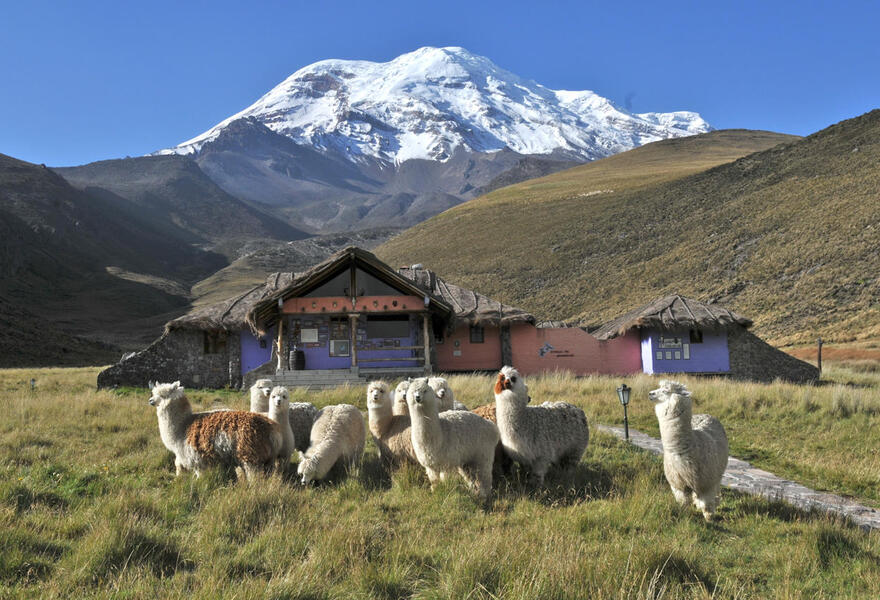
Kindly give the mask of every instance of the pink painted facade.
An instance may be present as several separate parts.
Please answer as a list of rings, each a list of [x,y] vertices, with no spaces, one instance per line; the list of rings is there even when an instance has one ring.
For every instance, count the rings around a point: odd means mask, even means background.
[[[601,341],[579,328],[537,328],[527,323],[517,323],[510,327],[512,364],[525,376],[554,371],[567,371],[577,375],[603,374],[618,375],[642,372],[641,342],[637,331],[608,341]],[[441,343],[436,344],[437,370],[446,372],[455,371],[495,370],[503,366],[500,329],[492,327],[484,327],[484,342],[473,344],[470,340],[470,329],[467,325],[459,327]]]
[[[638,333],[630,333],[612,340],[601,341],[579,328],[537,328],[529,324],[522,323],[511,326],[512,362],[522,374],[529,375],[554,371],[568,371],[576,375],[604,374],[609,375],[621,375],[641,372],[642,368],[640,339]]]
[[[484,338],[483,343],[471,343],[470,338],[470,328],[467,324],[456,328],[454,332],[446,336],[442,343],[435,343],[437,362],[436,369],[443,372],[460,371],[491,370],[499,369],[502,365],[500,330],[495,327],[487,327],[483,328]]]

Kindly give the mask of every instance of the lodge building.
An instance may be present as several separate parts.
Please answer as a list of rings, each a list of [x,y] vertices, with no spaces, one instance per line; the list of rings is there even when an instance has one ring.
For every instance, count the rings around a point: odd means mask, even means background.
[[[271,377],[276,383],[292,386],[324,387],[346,383],[359,384],[378,377],[392,379],[434,373],[493,371],[509,363],[526,375],[565,370],[576,375],[651,373],[704,373],[767,381],[779,378],[794,381],[817,380],[817,369],[770,346],[747,331],[752,322],[725,308],[677,296],[667,296],[613,320],[593,332],[559,323],[540,324],[533,315],[446,281],[418,265],[395,270],[366,250],[350,246],[303,273],[275,273],[265,282],[229,300],[194,310],[168,323],[162,336],[152,345],[101,372],[98,386],[126,385],[143,386],[148,380],[179,381],[190,387],[247,387],[258,377]]]

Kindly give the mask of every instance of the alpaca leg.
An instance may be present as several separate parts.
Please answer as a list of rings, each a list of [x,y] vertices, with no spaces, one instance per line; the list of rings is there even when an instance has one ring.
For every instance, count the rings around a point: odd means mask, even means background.
[[[176,459],[175,460],[175,477],[179,477],[185,469],[184,468],[182,464]]]
[[[477,466],[476,473],[476,490],[479,497],[484,501],[488,499],[492,492],[492,477],[493,471],[494,455],[489,455],[488,460],[485,460]]]
[[[432,491],[439,480],[440,482],[440,474],[436,471],[431,468],[425,467],[426,473],[430,483]]]
[[[682,506],[686,506],[690,501],[690,495],[686,491],[670,486],[676,501]]]
[[[716,490],[714,488],[701,495],[694,494],[694,504],[703,514],[705,521],[711,521],[715,512],[717,495],[716,494]]]
[[[549,467],[549,463],[543,459],[539,459],[534,462],[531,467],[531,478],[533,483],[538,487],[542,487],[546,473]]]

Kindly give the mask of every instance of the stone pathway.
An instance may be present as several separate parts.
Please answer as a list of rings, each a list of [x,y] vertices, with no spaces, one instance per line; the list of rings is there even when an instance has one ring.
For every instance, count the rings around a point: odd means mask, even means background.
[[[722,478],[722,485],[735,490],[775,500],[780,500],[805,510],[815,509],[834,514],[848,519],[865,531],[880,530],[880,510],[864,506],[846,498],[832,494],[813,490],[795,482],[783,479],[769,472],[753,467],[750,463],[729,456],[728,466]],[[663,454],[662,441],[630,428],[630,442],[637,446],[657,454]],[[623,439],[625,434],[623,428],[598,425],[597,429]]]

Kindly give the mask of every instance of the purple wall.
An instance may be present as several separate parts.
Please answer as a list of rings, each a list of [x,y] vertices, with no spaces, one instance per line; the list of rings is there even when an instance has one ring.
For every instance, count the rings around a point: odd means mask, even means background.
[[[643,371],[648,374],[663,373],[724,373],[730,371],[729,355],[726,331],[717,332],[703,331],[702,343],[691,342],[689,331],[669,332],[649,329],[642,331],[642,353]]]
[[[294,344],[305,353],[305,370],[346,369],[351,367],[351,356],[338,357],[330,356],[329,349],[330,317],[318,315],[311,316],[295,317],[290,320],[291,325],[288,329],[288,338],[291,350]],[[415,357],[415,350],[370,350],[369,348],[384,345],[387,341],[398,346],[415,346],[417,338],[417,326],[411,321],[408,336],[387,338],[371,339],[367,338],[365,321],[360,321],[356,332],[357,344],[358,367],[408,367],[421,365],[421,361]],[[318,329],[319,341],[310,343],[303,343],[300,338],[295,339],[297,323],[300,329]],[[388,361],[370,362],[369,358],[400,358],[400,361]]]
[[[275,328],[274,326],[267,331],[263,338],[257,338],[247,329],[243,329],[240,333],[241,363],[241,374],[243,375],[270,360],[272,352],[272,346],[275,335]],[[265,347],[260,346],[260,339],[265,340]]]
[[[413,350],[368,350],[368,346],[382,346],[389,338],[392,342],[398,342],[398,346],[415,346],[417,341],[417,334],[415,326],[411,322],[409,337],[383,338],[372,339],[368,338],[358,342],[358,366],[363,367],[413,367],[421,365],[421,360],[417,360]],[[401,358],[410,360],[370,362],[369,358]]]

